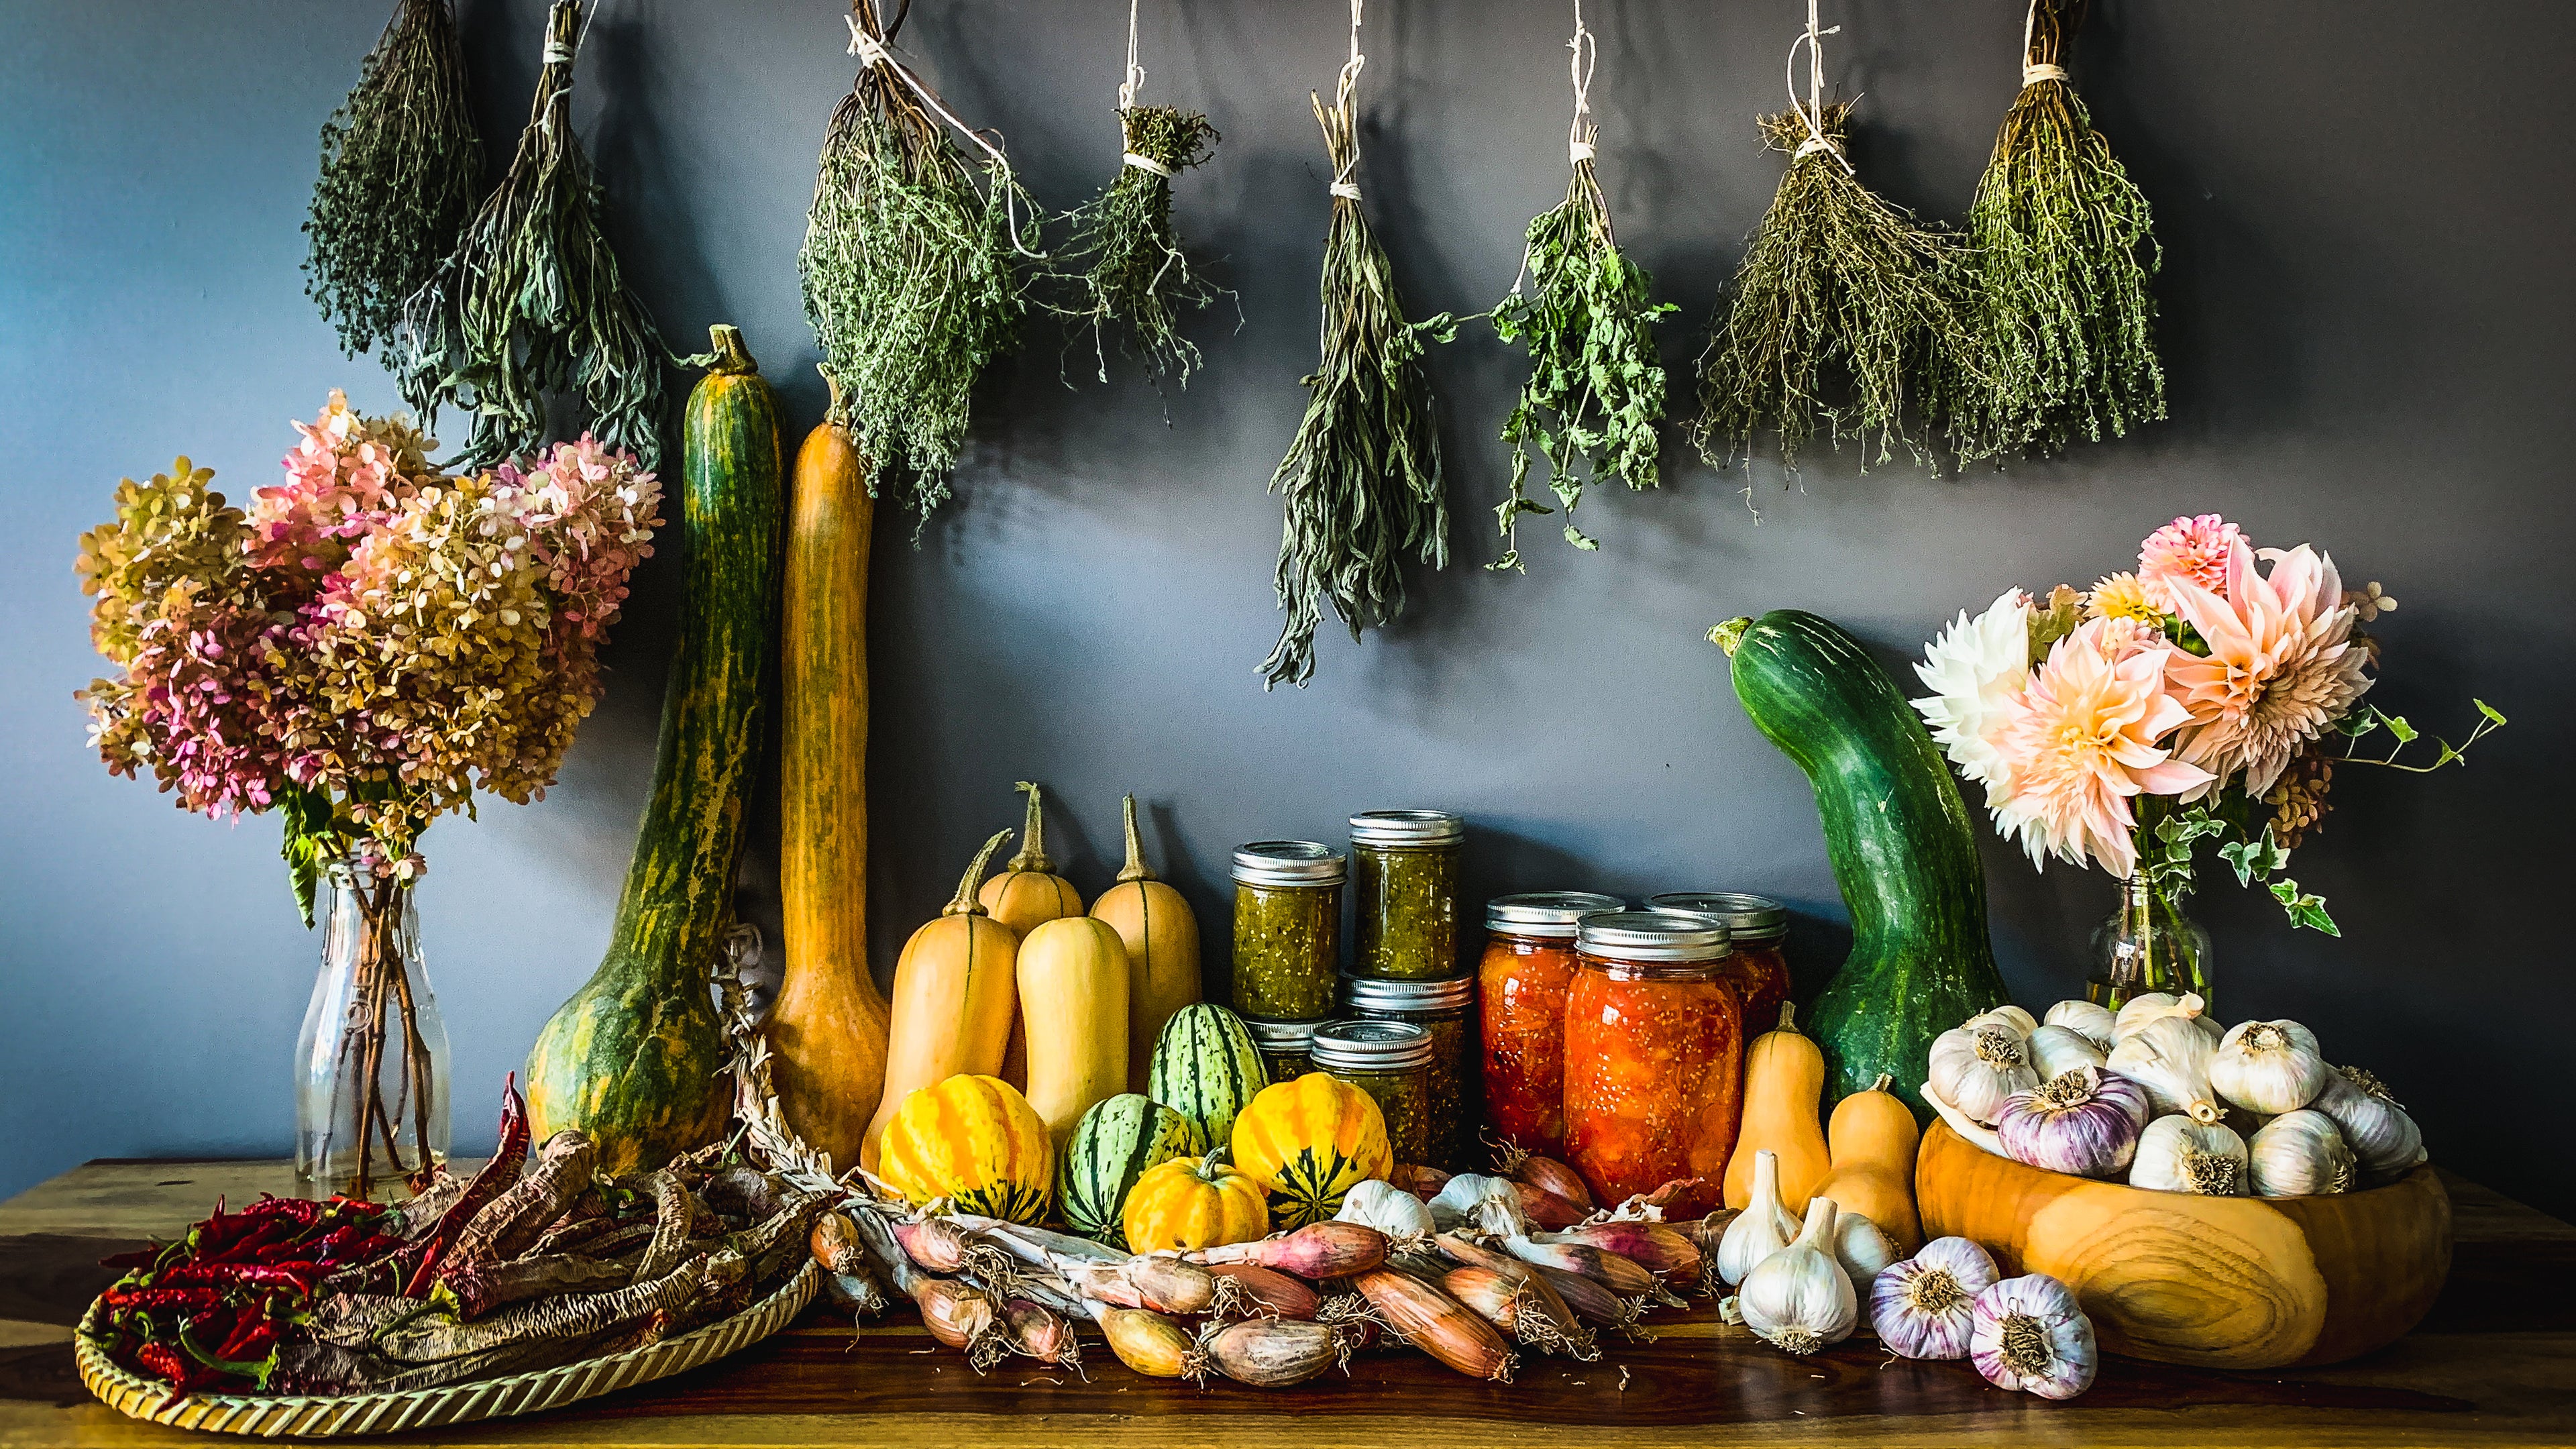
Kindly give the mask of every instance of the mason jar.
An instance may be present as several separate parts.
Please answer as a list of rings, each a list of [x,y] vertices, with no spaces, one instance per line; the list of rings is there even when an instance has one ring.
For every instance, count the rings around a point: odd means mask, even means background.
[[[1349,817],[1356,890],[1356,937],[1352,975],[1388,979],[1440,979],[1458,975],[1463,966],[1458,945],[1457,899],[1465,830],[1459,815],[1433,810],[1382,810],[1357,813]]]
[[[1511,894],[1488,901],[1485,912],[1487,935],[1480,963],[1478,989],[1482,1097],[1486,1121],[1495,1136],[1525,1152],[1559,1158],[1564,1152],[1563,1053],[1566,996],[1575,973],[1577,923],[1586,916],[1626,909],[1617,897],[1579,892]]]
[[[1790,999],[1791,977],[1785,947],[1789,913],[1779,901],[1756,894],[1728,892],[1680,892],[1657,895],[1647,901],[1649,909],[1688,912],[1712,917],[1727,926],[1731,948],[1725,971],[1738,989],[1747,1030],[1757,1034],[1772,1029],[1778,1022],[1780,1007]]]
[[[1294,1080],[1315,1070],[1311,1057],[1311,1039],[1321,1021],[1282,1021],[1245,1017],[1244,1021],[1264,1061],[1268,1083],[1273,1085]]]
[[[1330,1016],[1339,964],[1341,896],[1347,868],[1343,855],[1326,844],[1304,841],[1265,841],[1243,845],[1234,854],[1231,874],[1236,886],[1233,953],[1234,1007],[1240,1015],[1283,1021],[1312,1021]]]
[[[1483,1163],[1477,1140],[1480,1086],[1474,1010],[1477,982],[1472,976],[1436,981],[1387,980],[1353,977],[1342,982],[1342,1000],[1351,1019],[1405,1022],[1421,1027],[1429,1034],[1431,1049],[1426,1081],[1426,1156],[1413,1160],[1453,1173],[1482,1169]]]
[[[1576,977],[1569,990],[1565,1021],[1565,1102],[1568,1159],[1602,1202],[1614,1203],[1677,1180],[1700,1178],[1705,1186],[1666,1210],[1685,1216],[1697,1203],[1717,1203],[1741,1122],[1743,1023],[1738,999],[1722,968],[1729,949],[1726,928],[1707,918],[1674,912],[1640,911],[1588,916],[1578,925]]]
[[[1433,1055],[1430,1033],[1413,1023],[1376,1020],[1336,1020],[1317,1027],[1310,1041],[1311,1060],[1316,1069],[1366,1091],[1382,1110],[1394,1159],[1404,1164],[1421,1164],[1428,1144],[1428,1081]]]

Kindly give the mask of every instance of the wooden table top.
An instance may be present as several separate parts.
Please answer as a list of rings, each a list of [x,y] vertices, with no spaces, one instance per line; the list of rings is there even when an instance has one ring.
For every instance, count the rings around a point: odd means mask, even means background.
[[[1206,1390],[1130,1374],[1095,1339],[1086,1355],[1087,1379],[1013,1359],[980,1378],[908,1319],[857,1334],[819,1306],[784,1333],[716,1365],[552,1414],[405,1437],[406,1443],[587,1444],[1117,1445],[1405,1446],[1734,1444],[2001,1445],[2576,1444],[2576,1228],[2452,1176],[2458,1244],[2450,1283],[2422,1327],[2392,1347],[2337,1367],[2234,1375],[2109,1359],[2089,1395],[2062,1405],[1988,1388],[1968,1365],[1905,1363],[1859,1338],[1812,1360],[1790,1359],[1715,1321],[1708,1306],[1658,1316],[1654,1344],[1610,1346],[1598,1364],[1526,1357],[1514,1386],[1475,1384],[1413,1353],[1363,1355],[1342,1375],[1277,1392],[1221,1383]],[[116,1445],[214,1440],[126,1420],[88,1396],[73,1371],[70,1326],[110,1277],[94,1260],[202,1217],[220,1192],[237,1204],[263,1191],[294,1191],[284,1163],[93,1162],[0,1204],[0,1445]]]

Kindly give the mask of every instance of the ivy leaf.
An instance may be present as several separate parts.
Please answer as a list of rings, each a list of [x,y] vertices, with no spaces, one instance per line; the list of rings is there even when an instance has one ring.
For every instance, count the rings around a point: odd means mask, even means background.
[[[2506,716],[2482,700],[2473,698],[2473,704],[2482,716],[2493,724],[2500,727],[2508,723]]]
[[[2420,736],[2406,718],[2401,716],[2383,714],[2381,718],[2401,745],[2414,742]]]
[[[2281,903],[2294,927],[2305,927],[2331,936],[2340,937],[2340,930],[2326,910],[2322,897],[2301,892],[2295,880],[2283,879],[2271,882],[2270,892]]]

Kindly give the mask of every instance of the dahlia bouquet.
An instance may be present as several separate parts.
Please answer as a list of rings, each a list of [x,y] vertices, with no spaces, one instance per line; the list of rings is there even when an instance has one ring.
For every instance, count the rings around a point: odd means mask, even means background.
[[[2318,827],[2336,767],[2349,763],[2426,773],[2452,763],[2505,717],[2477,700],[2478,722],[2458,746],[2435,737],[2430,761],[2407,757],[2420,732],[2368,703],[2381,648],[2362,627],[2398,606],[2376,582],[2348,591],[2331,557],[2304,543],[2293,549],[2258,548],[2218,515],[2178,518],[2145,539],[2135,571],[2114,573],[2082,591],[2060,584],[2044,601],[2010,589],[1976,618],[1963,613],[1930,644],[1916,673],[1934,693],[1915,702],[1950,761],[1983,791],[1996,828],[2042,866],[2051,857],[2120,876],[2172,918],[2192,886],[2195,850],[2209,840],[2243,885],[2261,881],[2297,925],[2339,935],[2322,901],[2285,874],[2291,851]]]

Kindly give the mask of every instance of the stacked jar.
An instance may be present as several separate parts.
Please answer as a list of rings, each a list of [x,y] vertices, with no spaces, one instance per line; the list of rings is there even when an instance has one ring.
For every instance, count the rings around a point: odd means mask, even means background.
[[[1421,1027],[1429,1037],[1426,1129],[1419,1156],[1398,1157],[1456,1173],[1474,1166],[1478,1084],[1474,1003],[1476,984],[1460,953],[1458,894],[1465,835],[1462,817],[1442,810],[1368,810],[1349,817],[1355,910],[1353,961],[1340,998],[1353,1019],[1402,1022]]]
[[[1526,1152],[1560,1158],[1565,1150],[1563,1075],[1566,996],[1575,974],[1577,923],[1587,916],[1623,910],[1626,903],[1615,897],[1579,892],[1552,892],[1503,896],[1488,902],[1485,914],[1487,935],[1478,978],[1482,1048],[1481,1080],[1487,1125],[1497,1138]]]
[[[1314,1030],[1309,1048],[1314,1069],[1357,1087],[1368,1094],[1381,1109],[1393,1155],[1399,1163],[1422,1163],[1430,1142],[1430,1076],[1434,1057],[1431,1036],[1422,1026],[1405,1022],[1374,1020],[1340,1020],[1326,1023]]]
[[[1340,959],[1340,930],[1346,863],[1342,854],[1326,844],[1308,841],[1267,841],[1245,844],[1234,853],[1231,873],[1235,886],[1232,1002],[1259,1044],[1274,1083],[1303,1075],[1307,1042],[1316,1026],[1331,1015]]]
[[[1785,949],[1789,913],[1779,901],[1756,894],[1732,892],[1678,892],[1653,896],[1646,903],[1651,910],[1689,913],[1711,917],[1728,928],[1730,949],[1723,970],[1738,992],[1747,1031],[1756,1034],[1770,1030],[1778,1023],[1780,1008],[1790,999],[1791,979]]]
[[[1740,1124],[1744,1030],[1739,1000],[1722,967],[1729,952],[1728,928],[1709,917],[1640,910],[1587,916],[1577,925],[1577,968],[1565,1006],[1564,1095],[1567,1158],[1602,1202],[1616,1202],[1678,1180],[1699,1179],[1705,1186],[1666,1208],[1677,1217],[1716,1206]]]
[[[1343,982],[1343,1003],[1350,1022],[1399,1022],[1422,1028],[1430,1049],[1424,1086],[1426,1134],[1421,1157],[1401,1157],[1453,1173],[1475,1170],[1483,1165],[1477,1143],[1479,1080],[1474,1012],[1477,982],[1467,976],[1435,981],[1382,980],[1353,977]]]

